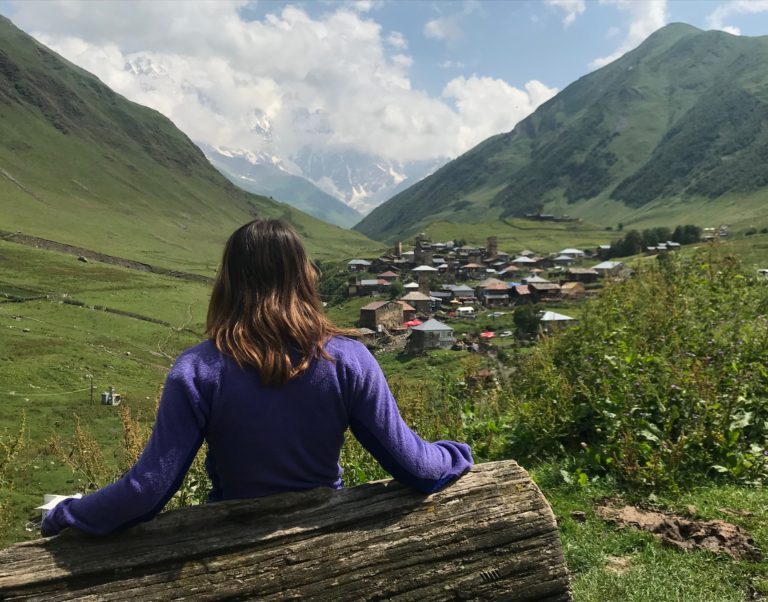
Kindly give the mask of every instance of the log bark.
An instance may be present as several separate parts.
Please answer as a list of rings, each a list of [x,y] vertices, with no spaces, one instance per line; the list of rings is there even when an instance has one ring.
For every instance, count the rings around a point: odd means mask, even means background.
[[[426,496],[389,480],[338,491],[323,489],[179,509],[163,513],[154,520],[112,536],[97,537],[69,530],[56,537],[18,544],[0,551],[0,600],[219,600],[283,600],[288,599],[331,600],[571,600],[569,582],[554,516],[543,495],[524,470],[512,461],[481,464],[442,491]]]

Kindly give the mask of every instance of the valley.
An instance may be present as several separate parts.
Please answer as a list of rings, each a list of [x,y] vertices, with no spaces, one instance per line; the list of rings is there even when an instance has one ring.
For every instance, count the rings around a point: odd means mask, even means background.
[[[405,419],[423,438],[467,441],[477,462],[514,458],[531,472],[555,511],[577,601],[759,601],[768,597],[768,404],[768,283],[758,270],[768,270],[768,181],[764,178],[768,144],[768,40],[674,24],[662,27],[635,50],[572,83],[507,132],[497,133],[439,169],[436,161],[378,161],[372,154],[304,149],[294,157],[305,179],[286,179],[287,171],[234,150],[211,159],[161,113],[126,100],[88,72],[63,59],[0,16],[0,547],[39,537],[39,506],[45,493],[88,493],[125,472],[149,433],[165,377],[179,352],[203,340],[210,289],[227,235],[253,218],[283,218],[298,232],[322,275],[320,285],[328,316],[341,327],[356,328],[379,362]],[[607,501],[709,521],[728,521],[750,534],[757,553],[748,559],[665,547],[651,533],[609,525],[596,510]],[[683,225],[728,230],[728,237],[648,250],[594,271],[606,247],[637,229]],[[386,473],[348,432],[340,460],[347,486],[387,477]],[[202,503],[208,488],[201,453],[172,505]],[[567,327],[541,324],[550,312],[567,314]],[[119,407],[100,403],[111,386],[122,397]],[[392,193],[364,219],[347,205],[366,211]],[[250,193],[232,183],[257,179]]]

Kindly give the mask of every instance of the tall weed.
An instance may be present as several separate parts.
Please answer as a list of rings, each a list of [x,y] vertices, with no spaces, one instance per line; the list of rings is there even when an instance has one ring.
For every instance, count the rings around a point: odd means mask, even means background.
[[[19,457],[21,452],[27,443],[26,438],[26,414],[22,412],[18,432],[9,438],[0,438],[0,529],[5,529],[9,527],[10,523],[10,495],[13,488],[13,475],[16,461]]]
[[[111,468],[98,441],[80,423],[79,417],[75,416],[75,430],[71,440],[55,437],[50,440],[51,451],[71,469],[81,489],[85,492],[93,491],[116,480],[133,466],[139,458],[151,434],[151,427],[142,421],[140,416],[132,416],[127,407],[123,405],[118,408],[122,431],[121,446],[117,449],[115,468]],[[167,508],[195,505],[205,503],[210,487],[210,481],[204,467],[205,447],[197,454],[181,486],[168,503]]]

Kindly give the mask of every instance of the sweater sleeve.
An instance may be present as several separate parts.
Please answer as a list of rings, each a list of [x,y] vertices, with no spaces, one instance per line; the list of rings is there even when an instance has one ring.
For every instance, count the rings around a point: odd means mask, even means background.
[[[116,482],[79,499],[66,499],[47,514],[42,525],[43,536],[55,535],[68,526],[88,533],[101,535],[124,529],[140,522],[149,520],[159,513],[179,487],[203,440],[206,418],[200,392],[200,380],[194,366],[181,355],[168,375],[159,406],[156,421],[148,443],[136,464]]]
[[[367,349],[362,346],[350,375],[352,382],[348,389],[350,397],[350,428],[357,439],[396,480],[425,493],[435,492],[468,470],[474,464],[468,444],[449,441],[426,442],[407,426],[400,415],[397,405],[379,365]]]

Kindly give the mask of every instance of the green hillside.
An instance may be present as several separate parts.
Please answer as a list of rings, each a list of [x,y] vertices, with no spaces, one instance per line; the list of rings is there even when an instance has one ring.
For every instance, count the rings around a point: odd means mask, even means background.
[[[703,32],[689,25],[672,24],[652,34],[641,46],[607,66],[576,81],[516,126],[512,132],[492,137],[373,211],[355,228],[373,238],[389,240],[413,234],[433,221],[476,222],[540,211],[581,217],[598,224],[666,225],[708,219],[713,223],[752,224],[756,218],[768,221],[761,211],[768,194],[765,161],[768,156],[768,37],[744,38],[717,31]]]
[[[284,217],[300,231],[317,257],[340,258],[375,250],[377,245],[361,235],[322,222],[291,207],[238,189],[208,163],[201,151],[165,117],[155,111],[126,100],[101,83],[97,78],[69,63],[0,17],[0,229],[22,232],[167,267],[211,274],[219,259],[223,241],[234,228],[255,216]]]

